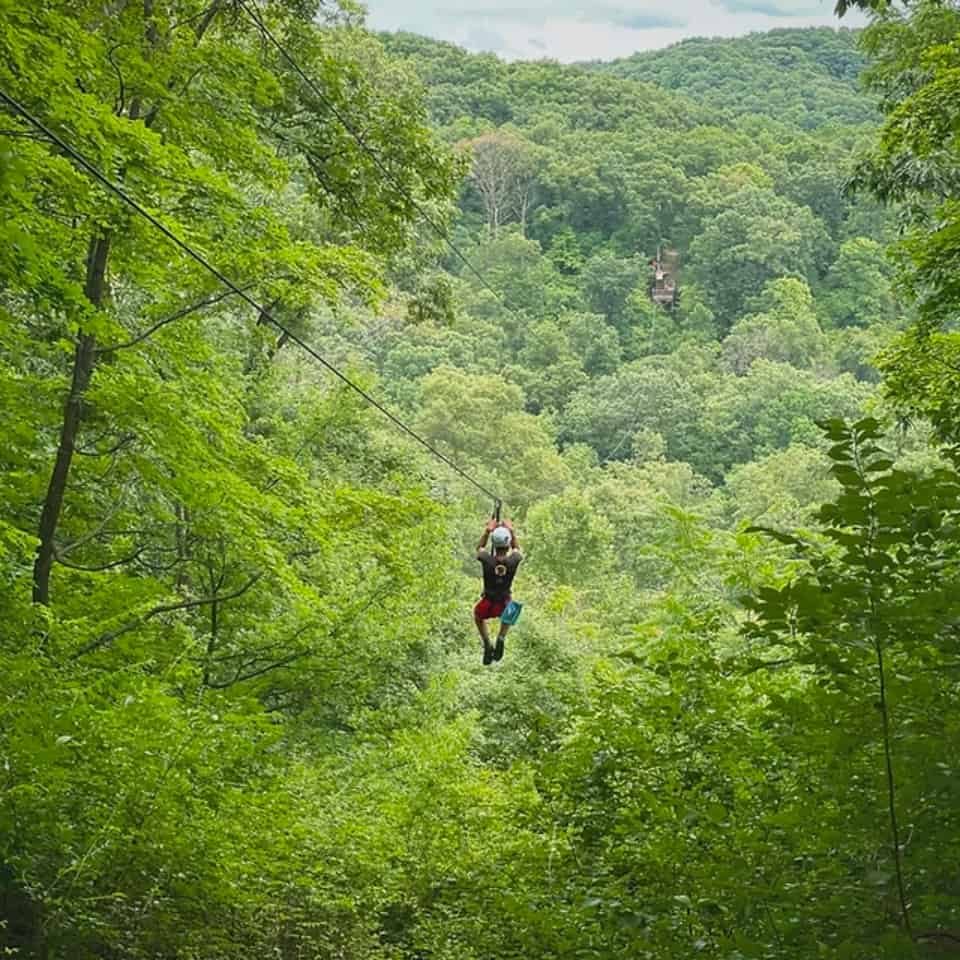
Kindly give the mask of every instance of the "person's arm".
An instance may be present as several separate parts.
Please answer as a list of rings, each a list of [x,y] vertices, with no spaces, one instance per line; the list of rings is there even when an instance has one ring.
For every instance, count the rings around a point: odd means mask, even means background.
[[[491,532],[496,528],[497,524],[495,520],[491,519],[486,525],[477,547],[477,553],[479,554],[485,550]]]

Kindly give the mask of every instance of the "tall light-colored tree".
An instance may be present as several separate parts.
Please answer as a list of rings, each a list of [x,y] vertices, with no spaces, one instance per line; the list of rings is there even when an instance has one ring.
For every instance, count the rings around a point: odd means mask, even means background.
[[[481,196],[486,214],[489,236],[496,237],[501,226],[509,222],[518,222],[525,236],[528,214],[534,191],[537,167],[535,147],[516,135],[500,131],[493,131],[465,142],[463,146],[469,150],[472,158],[470,179]]]

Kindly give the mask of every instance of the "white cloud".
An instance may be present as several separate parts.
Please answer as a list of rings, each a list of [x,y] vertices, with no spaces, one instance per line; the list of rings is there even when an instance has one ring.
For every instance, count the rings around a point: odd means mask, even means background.
[[[474,0],[467,7],[453,0],[368,0],[368,23],[373,29],[406,30],[453,42],[472,50],[492,51],[508,59],[532,59],[548,57],[562,61],[610,59],[638,51],[663,47],[690,36],[734,36],[781,27],[840,26],[833,13],[833,0],[672,0],[667,4],[653,0],[604,0],[592,3],[582,0]],[[842,25],[859,26],[863,21],[849,14]]]

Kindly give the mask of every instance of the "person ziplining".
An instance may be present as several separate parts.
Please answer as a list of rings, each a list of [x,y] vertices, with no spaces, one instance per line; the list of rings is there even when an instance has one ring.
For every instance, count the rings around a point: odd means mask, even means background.
[[[519,617],[521,605],[511,597],[512,584],[518,567],[523,559],[512,523],[494,518],[487,523],[477,547],[476,559],[482,564],[483,580],[483,590],[481,598],[474,607],[474,619],[483,643],[483,664],[488,665],[503,658],[506,633]],[[500,627],[495,645],[491,644],[486,620],[500,618]],[[492,550],[487,549],[488,539],[492,545]]]

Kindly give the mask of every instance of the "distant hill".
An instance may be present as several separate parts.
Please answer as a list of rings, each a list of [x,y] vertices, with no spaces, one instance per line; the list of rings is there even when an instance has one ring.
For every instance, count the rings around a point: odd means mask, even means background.
[[[855,123],[875,120],[870,100],[859,91],[858,76],[866,60],[857,47],[858,30],[817,28],[775,30],[731,39],[692,38],[665,49],[640,53],[614,61],[583,64],[590,70],[646,82],[682,94],[727,115],[762,114],[808,130],[830,122]]]
[[[442,127],[465,117],[498,125],[509,123],[527,127],[548,116],[559,118],[572,129],[616,129],[638,114],[658,128],[687,128],[713,121],[715,112],[689,98],[657,89],[655,85],[638,79],[600,72],[584,65],[561,64],[554,61],[505,61],[490,53],[475,54],[448,42],[406,32],[378,34],[389,53],[410,63],[427,89],[427,101],[433,121]]]
[[[766,116],[787,126],[810,131],[830,124],[855,125],[877,121],[871,98],[861,91],[858,78],[866,60],[857,47],[858,30],[823,28],[781,29],[732,39],[693,38],[662,50],[642,52],[620,60],[563,65],[552,61],[504,61],[492,54],[474,54],[452,44],[409,33],[384,33],[379,36],[391,53],[412,62],[426,86],[433,119],[441,126],[465,115],[499,124],[511,122],[526,125],[537,115],[562,112],[573,125],[589,127],[611,121],[610,113],[633,112],[639,103],[662,126],[714,123],[750,115]]]

